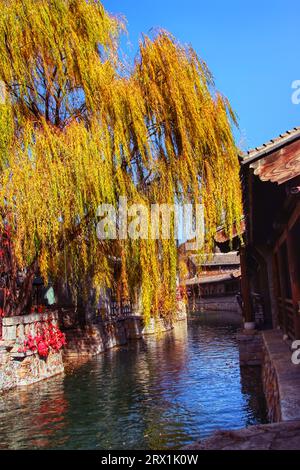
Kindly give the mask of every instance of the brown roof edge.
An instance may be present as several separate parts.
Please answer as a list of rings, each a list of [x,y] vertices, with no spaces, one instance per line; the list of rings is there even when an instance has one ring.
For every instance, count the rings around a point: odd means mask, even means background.
[[[240,163],[244,165],[255,162],[261,158],[266,156],[293,142],[300,139],[300,127],[296,127],[293,129],[288,131],[284,134],[282,134],[278,137],[271,140],[259,147],[250,150],[246,153],[239,155]]]
[[[201,276],[190,279],[186,279],[183,283],[184,285],[189,286],[201,284],[214,284],[214,283],[230,281],[235,280],[239,280],[241,276],[241,272],[240,270],[236,270],[229,273],[218,274],[211,276]]]

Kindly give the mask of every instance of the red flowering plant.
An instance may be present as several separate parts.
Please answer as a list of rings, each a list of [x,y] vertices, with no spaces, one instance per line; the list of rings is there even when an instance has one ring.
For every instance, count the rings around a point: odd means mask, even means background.
[[[50,321],[49,321],[44,325],[39,325],[37,333],[35,336],[29,334],[25,340],[23,347],[19,348],[19,352],[23,352],[24,353],[28,351],[37,352],[39,356],[44,358],[48,357],[50,351],[58,352],[66,345],[66,341],[65,334],[61,332],[59,328]]]

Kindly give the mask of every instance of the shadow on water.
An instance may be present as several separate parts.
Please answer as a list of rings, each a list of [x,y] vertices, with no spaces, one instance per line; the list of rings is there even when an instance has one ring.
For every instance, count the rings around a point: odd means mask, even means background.
[[[230,321],[222,315],[210,313],[191,317],[188,323],[182,322],[173,331],[158,338],[151,338],[138,342],[132,342],[127,346],[99,356],[69,373],[35,385],[21,391],[14,391],[0,397],[0,448],[104,449],[175,449],[209,435],[217,429],[233,429],[267,421],[259,368],[240,368],[235,336],[239,323],[236,318]]]

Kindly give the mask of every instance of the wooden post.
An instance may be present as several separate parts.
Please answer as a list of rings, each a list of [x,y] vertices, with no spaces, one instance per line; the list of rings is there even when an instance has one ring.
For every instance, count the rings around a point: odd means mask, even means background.
[[[298,270],[298,261],[294,243],[295,244],[300,242],[298,240],[294,240],[290,231],[288,231],[287,238],[288,263],[291,285],[292,296],[294,311],[293,319],[294,327],[295,339],[300,339],[300,321],[298,312],[300,299],[300,282]]]
[[[251,301],[250,288],[248,276],[248,272],[246,258],[246,250],[244,245],[240,250],[241,272],[241,287],[243,303],[243,313],[245,322],[255,322],[254,316],[252,310]]]

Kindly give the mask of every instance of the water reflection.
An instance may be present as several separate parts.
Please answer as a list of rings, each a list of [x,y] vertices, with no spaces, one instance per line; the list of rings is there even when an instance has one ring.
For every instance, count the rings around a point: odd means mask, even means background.
[[[50,380],[36,384],[28,388],[12,391],[0,397],[0,415],[1,419],[0,430],[0,449],[15,449],[39,447],[46,448],[50,446],[53,438],[57,435],[57,432],[65,428],[64,417],[67,411],[68,403],[64,396],[64,377],[60,375]]]
[[[266,403],[264,397],[263,387],[261,379],[261,368],[254,366],[252,367],[242,367],[240,371],[241,373],[241,379],[242,391],[244,398],[246,402],[246,408],[253,411],[251,415],[247,415],[246,426],[253,424],[253,420],[259,422],[267,423],[267,410]]]
[[[173,331],[159,338],[150,338],[146,341],[132,342],[127,346],[98,357],[67,374],[33,386],[23,391],[12,392],[0,398],[0,448],[127,449],[155,449],[178,448],[195,440],[208,435],[218,428],[236,428],[265,421],[265,410],[258,369],[240,371],[235,333],[238,324],[229,324],[219,315],[210,314],[191,320],[188,325],[182,323]]]

